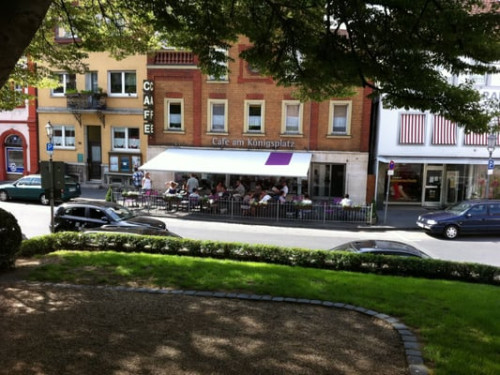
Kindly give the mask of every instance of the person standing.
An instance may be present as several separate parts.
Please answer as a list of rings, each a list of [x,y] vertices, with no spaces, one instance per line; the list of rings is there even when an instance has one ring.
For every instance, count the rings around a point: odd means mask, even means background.
[[[142,180],[142,188],[145,194],[148,195],[151,193],[152,185],[152,181],[149,172],[146,172]]]
[[[194,174],[191,174],[189,179],[187,181],[186,185],[188,194],[192,193],[194,190],[195,188],[196,190],[199,188],[199,184],[198,180]]]
[[[144,176],[143,172],[136,167],[134,167],[134,172],[132,176],[132,181],[134,186],[136,190],[140,190],[142,186],[142,180]]]

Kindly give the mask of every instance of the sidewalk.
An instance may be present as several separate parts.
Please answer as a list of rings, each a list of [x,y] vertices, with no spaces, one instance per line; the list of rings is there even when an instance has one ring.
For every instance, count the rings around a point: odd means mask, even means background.
[[[363,230],[419,230],[416,224],[416,220],[420,214],[429,212],[429,210],[420,206],[393,206],[389,205],[387,209],[387,215],[383,208],[377,211],[378,218],[378,222],[374,225],[354,223],[330,222],[327,226],[328,229]],[[82,188],[82,192],[81,199],[105,200],[107,189],[87,188]],[[310,222],[301,222],[300,225],[315,228],[326,228],[322,223],[312,221]],[[275,222],[262,222],[261,225],[275,225]],[[154,209],[150,212],[151,216],[155,214]],[[288,221],[285,225],[292,225]],[[209,217],[203,219],[212,220]],[[254,220],[253,224],[258,224]]]

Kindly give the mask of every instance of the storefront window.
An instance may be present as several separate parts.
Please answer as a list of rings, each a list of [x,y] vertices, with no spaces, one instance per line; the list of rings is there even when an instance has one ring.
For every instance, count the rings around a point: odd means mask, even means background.
[[[422,165],[418,164],[396,164],[394,170],[394,174],[391,178],[390,183],[389,198],[389,202],[420,202],[422,198]],[[387,186],[387,181],[385,185]]]
[[[487,165],[476,165],[471,168],[472,172],[470,176],[470,190],[469,199],[477,199],[486,198],[486,188],[488,179],[487,172]],[[493,172],[489,177],[489,199],[500,199],[500,168],[496,167]]]

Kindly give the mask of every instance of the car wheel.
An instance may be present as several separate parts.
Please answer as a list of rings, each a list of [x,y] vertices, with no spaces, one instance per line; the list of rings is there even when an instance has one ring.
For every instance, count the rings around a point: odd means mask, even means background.
[[[445,227],[444,232],[444,236],[448,239],[453,239],[457,237],[458,235],[458,227],[454,225],[449,225]]]
[[[40,199],[41,204],[46,205],[48,205],[50,202],[51,201],[47,198],[45,194],[41,194]]]
[[[0,201],[7,201],[9,198],[8,194],[5,190],[1,190],[0,193]]]

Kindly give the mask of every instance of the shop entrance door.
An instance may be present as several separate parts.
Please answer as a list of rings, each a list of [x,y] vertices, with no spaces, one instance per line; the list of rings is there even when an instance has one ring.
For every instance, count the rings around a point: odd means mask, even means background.
[[[423,206],[436,207],[441,206],[441,202],[443,175],[444,170],[443,166],[437,166],[427,166],[425,170],[425,178],[424,180],[425,184],[423,192]]]

